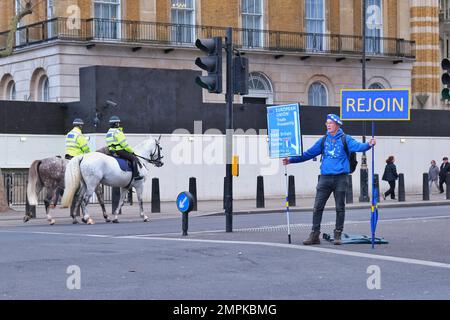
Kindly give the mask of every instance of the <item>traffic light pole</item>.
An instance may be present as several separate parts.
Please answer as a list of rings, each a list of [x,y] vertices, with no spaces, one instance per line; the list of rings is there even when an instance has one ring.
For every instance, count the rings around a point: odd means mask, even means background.
[[[360,178],[360,193],[359,202],[369,202],[368,189],[368,172],[367,159],[366,152],[363,152],[361,161]],[[363,0],[362,3],[362,89],[366,89],[366,6],[366,0]],[[362,142],[365,143],[366,141],[366,123],[367,122],[363,121],[363,131]]]
[[[225,198],[226,232],[232,232],[233,216],[233,190],[232,167],[233,136],[233,81],[232,83],[233,75],[233,51],[232,28],[228,27],[226,33],[226,43],[225,47],[226,51],[226,63],[227,67],[226,74],[226,143],[226,173]]]

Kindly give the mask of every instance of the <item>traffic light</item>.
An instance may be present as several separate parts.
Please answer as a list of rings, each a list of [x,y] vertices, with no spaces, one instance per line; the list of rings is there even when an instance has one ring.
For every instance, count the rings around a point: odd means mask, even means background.
[[[247,57],[238,56],[233,58],[234,72],[234,94],[247,95],[249,91],[249,61]]]
[[[446,71],[442,74],[442,83],[447,87],[442,90],[441,96],[442,100],[450,100],[450,91],[448,87],[450,84],[450,76],[449,72],[450,68],[450,60],[446,58],[444,58],[441,63],[442,69]]]
[[[195,64],[202,69],[208,72],[208,76],[197,76],[195,81],[200,87],[207,89],[211,93],[222,93],[222,37],[215,37],[208,39],[197,39],[195,43],[196,47],[208,54],[208,56],[200,57],[196,58]]]

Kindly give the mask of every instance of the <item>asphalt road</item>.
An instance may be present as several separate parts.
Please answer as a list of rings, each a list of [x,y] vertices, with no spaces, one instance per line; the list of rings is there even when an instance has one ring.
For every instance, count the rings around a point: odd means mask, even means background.
[[[221,299],[226,300],[249,299],[450,299],[450,206],[412,208],[386,208],[380,211],[377,234],[390,242],[372,249],[367,243],[338,246],[323,241],[320,246],[302,246],[301,241],[310,233],[311,213],[291,213],[292,244],[287,244],[286,214],[234,215],[234,232],[225,234],[225,218],[221,216],[194,217],[189,219],[189,236],[181,237],[181,219],[161,219],[145,223],[137,219],[115,224],[98,223],[92,226],[64,224],[50,226],[46,224],[20,224],[0,227],[0,299]],[[370,235],[369,210],[349,210],[347,214],[345,232]],[[323,232],[332,232],[335,218],[334,212],[324,212]]]

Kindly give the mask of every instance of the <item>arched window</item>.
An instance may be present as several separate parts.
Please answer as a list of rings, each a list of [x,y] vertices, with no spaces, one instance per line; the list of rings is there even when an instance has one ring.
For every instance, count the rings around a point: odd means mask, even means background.
[[[42,76],[44,77],[41,77],[39,85],[39,100],[42,101],[48,102],[50,99],[49,84],[49,80],[47,76]]]
[[[15,82],[12,80],[8,82],[6,89],[7,95],[7,99],[10,100],[16,100],[16,91]]]
[[[328,104],[328,91],[325,85],[321,82],[316,82],[312,83],[308,91],[308,104],[314,106],[327,106]]]
[[[369,89],[384,89],[384,87],[381,83],[377,82],[373,83],[369,86]]]
[[[243,98],[243,103],[268,104],[273,104],[273,88],[270,80],[267,76],[260,72],[253,72],[249,74],[249,94]]]

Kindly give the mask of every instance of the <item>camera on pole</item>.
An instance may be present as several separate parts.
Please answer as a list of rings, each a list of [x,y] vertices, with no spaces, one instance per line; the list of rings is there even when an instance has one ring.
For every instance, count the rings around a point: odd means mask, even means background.
[[[211,93],[215,93],[219,94],[222,93],[222,37],[213,37],[215,38],[203,39],[197,39],[195,43],[196,47],[208,54],[208,56],[200,57],[196,58],[195,64],[202,69],[207,71],[209,75],[203,76],[197,76],[195,80],[196,83],[203,88],[207,89]]]

